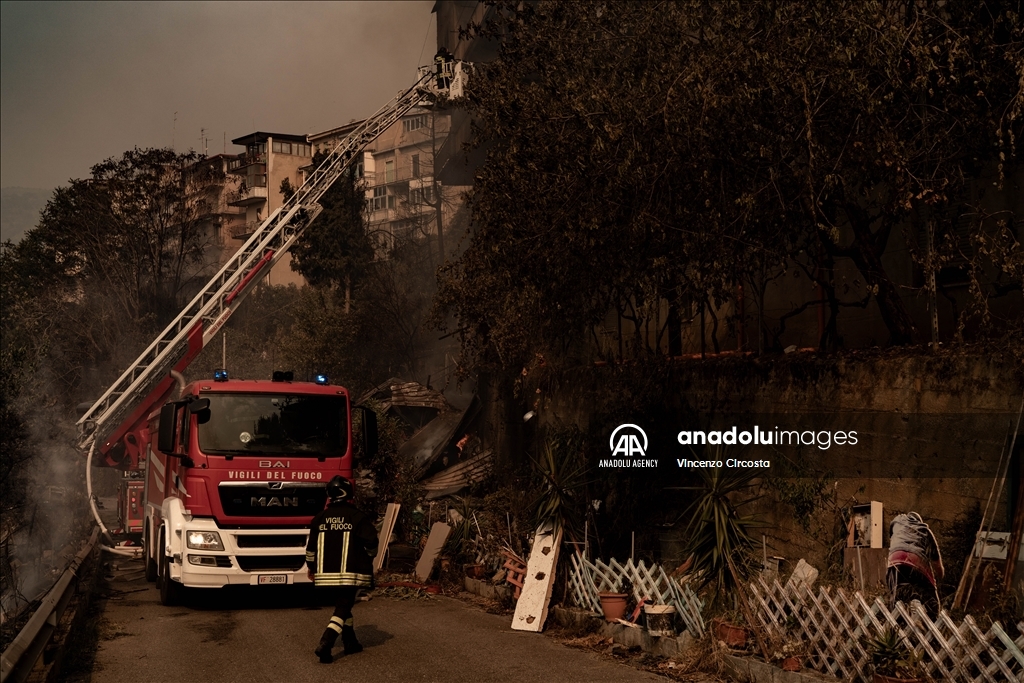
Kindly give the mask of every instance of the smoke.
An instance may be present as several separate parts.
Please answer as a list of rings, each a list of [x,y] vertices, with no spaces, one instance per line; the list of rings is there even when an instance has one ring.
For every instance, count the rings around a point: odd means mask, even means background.
[[[74,445],[76,432],[74,420],[56,400],[46,401],[45,397],[30,390],[16,402],[25,431],[20,462],[7,482],[19,488],[16,499],[4,505],[3,542],[3,593],[0,599],[2,619],[6,622],[43,594],[54,584],[77,551],[90,526],[85,489],[85,460]]]

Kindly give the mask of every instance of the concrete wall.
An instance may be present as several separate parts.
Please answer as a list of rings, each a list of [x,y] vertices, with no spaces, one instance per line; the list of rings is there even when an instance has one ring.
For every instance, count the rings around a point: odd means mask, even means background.
[[[839,471],[826,486],[835,503],[813,512],[809,533],[802,528],[792,505],[765,498],[756,511],[772,525],[766,531],[769,555],[780,555],[795,563],[801,556],[822,566],[830,542],[841,540],[832,527],[836,511],[873,500],[884,502],[885,543],[892,514],[915,509],[941,535],[954,517],[975,501],[985,506],[1007,434],[1008,418],[1017,414],[1024,391],[1022,368],[1014,360],[996,355],[901,355],[860,352],[833,358],[800,352],[763,359],[731,358],[686,361],[657,367],[623,366],[592,367],[555,375],[540,368],[528,368],[522,378],[482,383],[487,419],[494,424],[487,436],[501,459],[512,461],[534,451],[545,428],[576,425],[605,450],[611,429],[623,422],[656,416],[668,425],[729,425],[745,418],[765,423],[789,424],[794,421],[830,422],[826,428],[860,429],[867,447],[859,449],[855,459],[831,459],[823,470]],[[1015,478],[1024,477],[1020,467],[1021,438],[1018,442],[1016,459],[995,515],[994,529],[1007,529]],[[535,421],[523,426],[522,414],[533,407],[539,413]],[[678,485],[670,471],[660,486]],[[804,454],[815,457],[813,446]]]
[[[285,199],[279,188],[286,177],[295,190],[302,185],[303,177],[300,167],[308,165],[311,161],[310,157],[272,152],[273,137],[267,140],[267,177],[268,203],[263,212],[263,219],[283,205]],[[272,269],[264,282],[274,285],[287,285],[292,284],[300,287],[305,285],[304,277],[291,269],[291,253],[284,256]]]

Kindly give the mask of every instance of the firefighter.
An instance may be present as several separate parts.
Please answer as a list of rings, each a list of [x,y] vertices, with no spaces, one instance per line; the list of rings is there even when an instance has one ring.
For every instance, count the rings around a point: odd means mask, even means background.
[[[893,606],[897,601],[919,600],[926,611],[933,619],[937,617],[941,605],[936,583],[944,577],[944,569],[938,544],[933,533],[917,512],[910,512],[894,517],[890,530],[890,546],[887,565],[887,582],[890,592],[890,602]]]
[[[450,87],[453,70],[454,59],[446,47],[441,47],[435,56],[434,60],[436,83],[436,87],[440,90],[446,90]]]
[[[306,551],[307,575],[318,586],[338,587],[339,598],[333,615],[315,651],[321,663],[331,663],[333,659],[331,651],[340,632],[346,656],[363,650],[354,633],[352,609],[359,588],[371,587],[373,578],[372,558],[376,553],[377,535],[370,517],[353,505],[353,488],[350,481],[340,476],[334,476],[327,485],[328,503],[326,509],[312,520]]]

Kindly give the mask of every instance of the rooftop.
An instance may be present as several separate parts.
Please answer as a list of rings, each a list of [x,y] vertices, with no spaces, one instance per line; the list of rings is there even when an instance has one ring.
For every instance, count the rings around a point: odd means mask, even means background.
[[[232,144],[239,145],[248,145],[266,142],[270,137],[276,140],[303,143],[307,142],[307,135],[284,134],[258,131],[232,140]]]

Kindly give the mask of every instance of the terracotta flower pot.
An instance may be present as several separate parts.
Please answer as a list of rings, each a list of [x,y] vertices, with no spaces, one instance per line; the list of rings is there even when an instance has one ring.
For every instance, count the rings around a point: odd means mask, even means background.
[[[485,565],[475,564],[473,565],[466,565],[465,570],[468,577],[475,579],[482,579],[486,573]]]
[[[612,622],[623,617],[626,609],[628,595],[624,593],[602,592],[599,596],[600,601],[605,620]]]
[[[796,672],[801,670],[802,666],[801,658],[794,656],[786,658],[782,661],[781,665],[782,671]]]
[[[724,642],[729,648],[744,648],[746,645],[748,633],[746,628],[729,623],[715,618],[713,622],[717,639]]]

